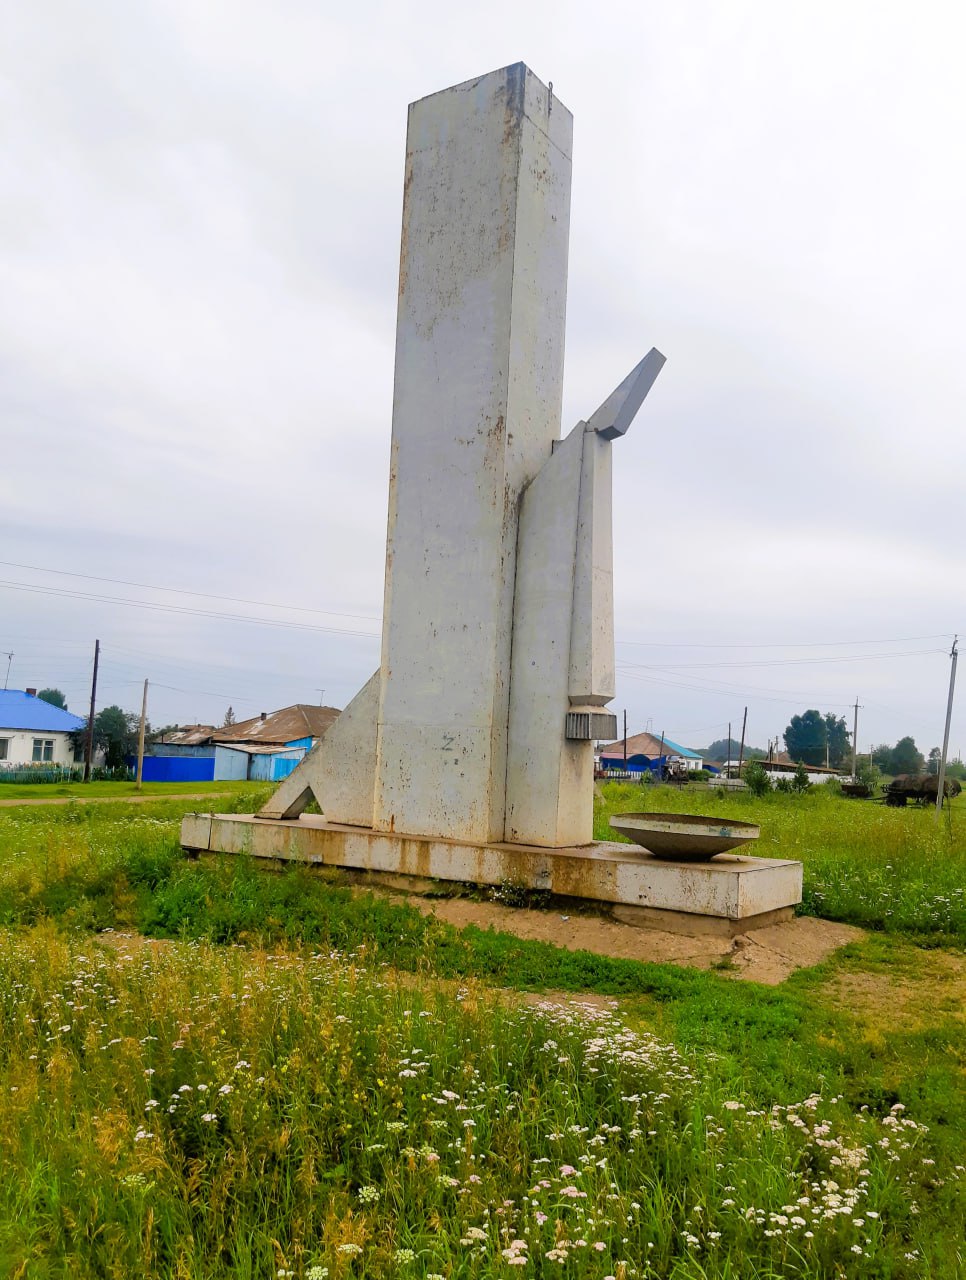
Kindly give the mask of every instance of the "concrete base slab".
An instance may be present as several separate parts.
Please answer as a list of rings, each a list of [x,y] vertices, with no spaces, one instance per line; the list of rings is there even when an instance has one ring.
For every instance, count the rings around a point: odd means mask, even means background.
[[[264,820],[251,815],[188,814],[183,820],[180,839],[186,851],[234,853],[272,860],[291,861],[432,880],[487,885],[509,884],[552,894],[646,910],[635,923],[645,923],[648,912],[679,913],[691,918],[695,926],[703,919],[739,922],[743,933],[759,923],[770,924],[802,900],[802,863],[725,854],[705,863],[661,861],[635,846],[611,841],[553,850],[531,846],[492,843],[481,844],[382,832],[330,822],[322,816],[303,815],[296,821]]]
[[[617,922],[639,928],[655,928],[693,936],[703,936],[723,938],[733,938],[745,933],[783,923],[794,917],[794,906],[790,905],[764,911],[752,916],[730,918],[642,906],[626,906],[618,904],[613,906],[611,915]]]

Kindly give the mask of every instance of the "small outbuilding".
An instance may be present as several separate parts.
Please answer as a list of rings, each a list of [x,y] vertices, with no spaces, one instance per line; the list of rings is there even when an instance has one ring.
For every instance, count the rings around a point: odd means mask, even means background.
[[[214,780],[240,779],[278,782],[287,776],[322,737],[341,712],[337,708],[296,704],[272,713],[263,713],[259,716],[215,731],[212,737],[214,752]]]
[[[251,743],[223,744],[215,744],[214,769],[214,779],[218,781],[229,780],[240,780],[277,782],[288,776],[305,756],[307,748],[303,745],[285,747],[259,746]]]

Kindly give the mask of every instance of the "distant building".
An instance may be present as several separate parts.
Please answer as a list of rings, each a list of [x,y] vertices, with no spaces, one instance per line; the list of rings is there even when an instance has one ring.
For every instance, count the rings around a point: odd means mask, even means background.
[[[215,753],[214,780],[240,779],[270,781],[279,781],[293,771],[312,747],[321,739],[340,713],[339,709],[305,704],[297,704],[272,713],[263,713],[259,716],[215,731],[212,738]]]
[[[794,777],[799,766],[786,752],[774,754],[769,758],[759,758],[754,762],[759,763],[773,783],[780,778]],[[841,770],[805,764],[808,780],[813,784],[823,784],[831,778],[843,776]],[[722,774],[725,779],[738,780],[743,774],[752,760],[746,757],[742,760],[739,772],[739,762],[736,758],[727,760],[722,766]]]
[[[229,726],[190,725],[166,732],[151,743],[144,764],[144,780],[164,781],[249,780],[279,781],[292,771],[340,714],[337,708],[296,704],[271,713],[266,713]]]
[[[296,745],[302,743],[309,747],[322,738],[331,724],[339,717],[340,711],[335,708],[300,703],[271,713],[263,713],[250,719],[215,730],[212,735],[212,742],[225,744],[248,743],[264,746]]]
[[[783,777],[793,777],[796,773],[799,766],[788,757],[786,753],[781,753],[780,757],[774,757],[770,760],[766,759],[759,761],[770,779],[774,782]],[[805,767],[809,781],[814,784],[823,784],[831,778],[842,776],[842,770],[806,764]]]
[[[623,769],[625,765],[630,772],[642,772],[661,761],[666,764],[669,760],[680,759],[690,773],[703,769],[703,760],[699,753],[678,744],[666,738],[662,739],[648,732],[629,736],[626,740],[626,757],[624,739],[600,747],[599,754],[601,768]]]
[[[23,691],[11,690],[0,690],[0,768],[14,769],[32,765],[68,766],[74,763],[75,757],[71,735],[84,726],[85,720],[37,697],[35,688]]]
[[[209,747],[216,729],[213,725],[188,725],[170,729],[152,736],[150,745],[154,754],[169,754],[173,755],[186,751]]]
[[[279,781],[290,774],[304,757],[308,748],[304,746],[261,746],[250,743],[224,744],[217,742],[214,746],[214,780]]]

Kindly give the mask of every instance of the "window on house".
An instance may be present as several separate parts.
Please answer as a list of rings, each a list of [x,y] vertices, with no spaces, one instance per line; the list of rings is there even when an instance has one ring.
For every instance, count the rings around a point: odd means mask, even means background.
[[[53,760],[53,756],[54,740],[34,739],[33,741],[32,758],[34,762],[47,762]]]
[[[0,738],[0,760],[5,760],[8,756],[8,747],[9,739],[4,738]]]

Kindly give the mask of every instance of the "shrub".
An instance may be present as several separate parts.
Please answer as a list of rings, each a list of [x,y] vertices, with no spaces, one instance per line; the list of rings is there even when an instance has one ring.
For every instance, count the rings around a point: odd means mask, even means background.
[[[758,760],[749,762],[744,771],[744,780],[751,793],[757,797],[761,797],[772,790],[772,783],[764,767]]]
[[[866,758],[864,761],[858,761],[856,769],[856,781],[868,787],[874,796],[881,785],[882,777],[880,770],[873,762]]]
[[[808,776],[807,770],[803,762],[799,762],[794,775],[791,780],[791,784],[795,791],[803,794],[811,788],[811,783]]]

